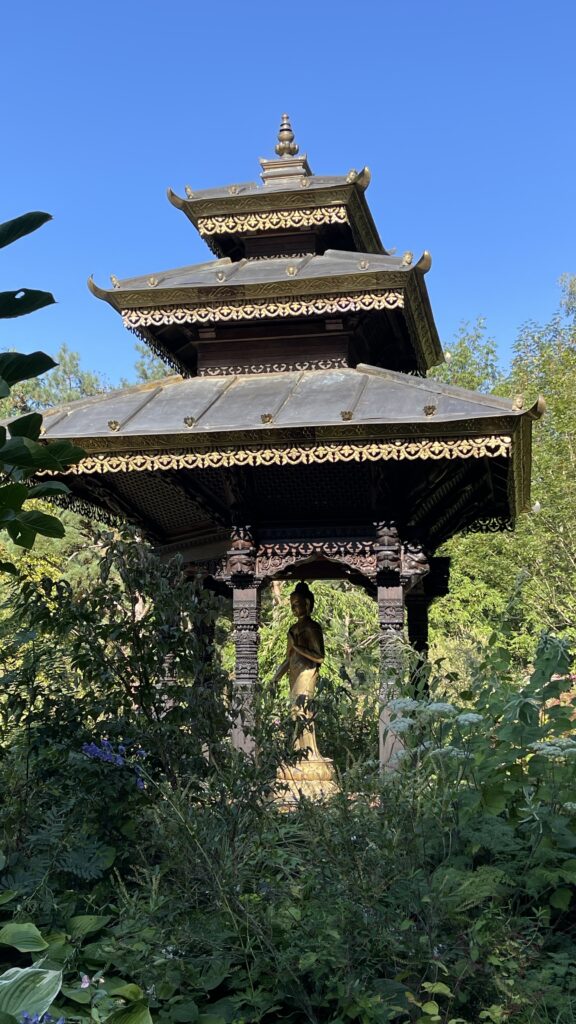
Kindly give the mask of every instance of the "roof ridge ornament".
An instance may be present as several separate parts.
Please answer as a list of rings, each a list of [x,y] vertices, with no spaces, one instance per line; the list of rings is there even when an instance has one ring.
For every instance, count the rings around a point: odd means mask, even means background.
[[[281,117],[281,125],[278,134],[278,142],[275,147],[275,151],[280,158],[295,156],[299,151],[299,146],[295,141],[295,137],[288,114],[284,113]]]
[[[299,154],[299,146],[295,141],[295,137],[289,115],[285,112],[281,117],[281,122],[278,134],[278,141],[275,147],[277,157],[272,159],[260,159],[262,170],[261,176],[265,186],[275,185],[281,188],[293,188],[299,185],[307,184],[306,179],[313,175],[305,154]]]

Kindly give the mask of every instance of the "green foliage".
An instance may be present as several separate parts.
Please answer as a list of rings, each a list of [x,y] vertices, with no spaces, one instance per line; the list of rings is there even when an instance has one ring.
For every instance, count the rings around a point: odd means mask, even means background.
[[[3,416],[9,417],[34,411],[40,411],[83,398],[95,396],[106,391],[107,387],[104,381],[99,375],[82,369],[78,353],[70,351],[64,343],[56,354],[56,362],[51,361],[52,371],[47,377],[40,379],[36,376],[20,381],[12,387],[10,397],[0,404],[0,410]]]
[[[469,343],[463,334],[453,350],[455,358],[442,368],[443,380],[468,387],[472,382],[482,390],[492,387],[509,396],[523,395],[527,409],[540,392],[545,396],[548,408],[543,420],[534,426],[532,481],[533,512],[519,517],[514,534],[474,535],[454,538],[442,551],[452,557],[450,594],[432,606],[431,621],[434,653],[445,658],[448,666],[466,674],[495,630],[521,666],[528,664],[533,657],[539,631],[543,628],[576,641],[576,464],[575,460],[576,412],[573,397],[576,386],[576,337],[573,310],[570,301],[572,279],[565,280],[563,312],[544,325],[524,324],[515,343],[513,362],[508,374],[493,368],[493,345],[474,330]],[[469,376],[467,359],[471,364],[473,381]],[[500,623],[507,623],[506,630],[500,629]]]
[[[427,376],[441,382],[485,393],[497,391],[502,381],[503,374],[498,361],[496,342],[485,335],[485,319],[479,318],[473,325],[466,323],[461,325],[454,341],[446,351],[446,362],[432,369]]]
[[[79,460],[83,451],[68,442],[39,443],[41,417],[33,414],[23,416],[0,428],[0,530],[6,531],[13,544],[27,549],[31,548],[38,534],[60,538],[65,530],[57,518],[39,510],[23,507],[33,493],[28,481],[37,471],[45,469],[62,469]],[[56,365],[54,361],[42,352],[36,352],[29,355],[7,352],[0,354],[0,398],[8,400],[12,386],[36,377]],[[54,301],[52,294],[22,289],[18,292],[0,292],[0,318],[14,317],[31,312]],[[0,225],[0,248],[35,230],[49,219],[49,214],[31,213]],[[17,573],[16,566],[10,561],[2,561],[0,567],[4,572]],[[61,493],[68,489],[61,484],[59,488]]]
[[[136,379],[138,383],[145,383],[151,381],[160,380],[175,373],[163,360],[153,354],[147,345],[136,343],[135,347],[139,356],[135,363]]]
[[[463,689],[436,669],[430,673],[434,699],[399,698],[392,706],[393,726],[406,745],[393,770],[382,776],[376,764],[339,755],[341,793],[327,805],[304,804],[282,815],[270,797],[275,765],[267,755],[255,763],[233,756],[226,744],[226,689],[217,685],[208,704],[202,692],[202,672],[219,679],[208,640],[216,608],[131,537],[116,542],[103,533],[100,576],[75,597],[65,590],[22,589],[36,656],[4,688],[4,728],[0,762],[0,843],[5,853],[0,888],[9,895],[0,912],[9,924],[35,925],[47,949],[17,953],[9,966],[25,966],[30,955],[65,974],[53,1011],[86,1021],[134,1020],[181,1024],[305,1020],[319,1024],[493,1020],[569,1024],[576,1001],[573,906],[576,889],[576,742],[573,738],[574,697],[566,643],[543,638],[531,675],[520,682],[508,647],[493,636],[484,663],[477,666],[462,709],[444,700],[445,688]],[[146,789],[134,786],[134,756],[129,749],[122,765],[81,754],[82,743],[96,736],[148,745],[142,770]],[[272,665],[284,635],[282,587],[278,589],[278,637],[263,654]],[[343,588],[318,587],[318,601],[342,601]],[[160,663],[172,651],[179,667],[167,684]],[[152,700],[166,713],[150,714],[149,689],[157,691]],[[131,683],[127,700],[122,675]]]
[[[0,976],[0,1013],[8,1015],[12,1018],[19,1018],[22,1013],[26,1012],[32,1015],[37,1013],[41,1015],[46,1012],[59,992],[62,979],[61,972],[31,967],[9,969]]]

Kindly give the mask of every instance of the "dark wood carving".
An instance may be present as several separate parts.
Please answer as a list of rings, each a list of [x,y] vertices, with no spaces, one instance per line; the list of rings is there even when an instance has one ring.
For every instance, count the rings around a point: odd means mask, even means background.
[[[232,527],[232,540],[230,548],[227,554],[226,565],[226,575],[231,577],[240,576],[253,576],[255,571],[255,559],[256,551],[250,526],[244,525]]]
[[[249,753],[254,750],[253,728],[254,724],[253,704],[258,675],[258,660],[260,601],[259,590],[254,586],[247,587],[235,587],[233,591],[233,616],[236,664],[234,691],[234,700],[235,720],[232,731],[232,742],[235,747]]]
[[[374,550],[376,554],[377,567],[379,571],[387,571],[396,572],[400,570],[401,562],[401,548],[399,535],[397,527],[393,522],[385,521],[374,523],[375,533]]]

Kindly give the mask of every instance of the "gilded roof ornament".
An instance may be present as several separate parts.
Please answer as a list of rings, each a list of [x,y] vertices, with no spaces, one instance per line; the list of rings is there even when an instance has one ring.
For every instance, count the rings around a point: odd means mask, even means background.
[[[279,157],[286,157],[295,156],[299,151],[299,147],[294,140],[295,138],[290,121],[289,114],[282,114],[280,129],[278,135],[278,142],[275,147],[275,151]]]

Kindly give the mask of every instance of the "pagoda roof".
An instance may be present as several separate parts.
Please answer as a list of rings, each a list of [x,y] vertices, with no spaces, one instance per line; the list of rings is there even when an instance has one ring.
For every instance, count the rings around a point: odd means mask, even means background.
[[[522,403],[359,363],[357,368],[182,379],[173,377],[66,405],[44,414],[45,439],[75,439],[87,452],[81,463],[62,474],[72,491],[71,503],[82,512],[134,521],[164,550],[186,550],[192,559],[225,552],[239,499],[246,519],[263,539],[273,529],[320,529],[323,534],[361,533],[386,510],[410,537],[414,536],[431,552],[460,529],[506,529],[529,504],[531,424],[543,412],[540,402],[524,410]]]
[[[270,437],[276,431],[286,432],[338,427],[338,434],[357,433],[357,427],[378,427],[378,436],[465,433],[515,430],[518,420],[540,416],[538,403],[526,411],[510,399],[488,395],[360,363],[356,368],[181,379],[177,376],[80,401],[44,413],[44,437],[75,439],[81,444],[90,437],[92,450],[134,446],[134,440],[148,448],[150,439],[178,437],[181,443],[190,443],[199,435],[227,433],[239,436],[256,432]]]
[[[311,228],[318,229],[332,225],[340,225],[349,246],[359,251],[385,253],[364,194],[371,177],[367,166],[359,171],[352,169],[346,176],[313,175],[305,155],[299,155],[288,116],[284,114],[282,120],[276,150],[277,158],[261,160],[263,185],[253,181],[196,191],[186,186],[186,197],[181,197],[168,188],[168,200],[184,213],[217,255],[233,254],[237,247],[233,237],[253,233]]]
[[[125,279],[115,279],[113,289],[102,289],[89,279],[89,289],[99,298],[106,300],[119,311],[133,306],[145,307],[186,302],[215,301],[232,298],[235,292],[256,297],[261,295],[260,287],[265,285],[268,298],[302,291],[301,282],[317,282],[317,287],[308,287],[305,291],[321,293],[326,288],[349,287],[353,276],[353,285],[359,290],[372,287],[392,287],[405,284],[405,277],[426,273],[431,267],[431,256],[426,251],[415,264],[410,253],[399,256],[328,249],[321,255],[290,256],[259,260],[244,259],[239,261],[224,258]],[[270,285],[279,285],[271,292]]]
[[[369,361],[378,362],[396,345],[403,363],[396,369],[422,372],[443,361],[443,354],[432,312],[424,277],[431,264],[430,256],[426,251],[417,262],[412,262],[412,255],[397,256],[334,250],[327,250],[324,254],[234,261],[227,258],[124,280],[115,279],[113,288],[103,289],[90,280],[89,286],[94,295],[106,301],[123,316],[124,325],[136,331],[162,357],[183,373],[194,373],[194,331],[213,325],[287,321],[365,314],[394,319],[394,325],[380,327],[378,351]]]

